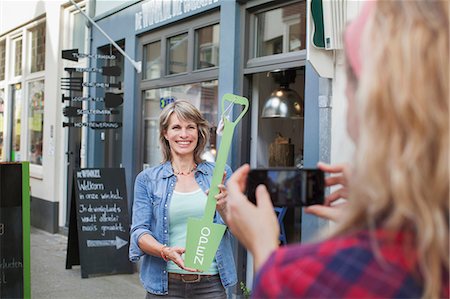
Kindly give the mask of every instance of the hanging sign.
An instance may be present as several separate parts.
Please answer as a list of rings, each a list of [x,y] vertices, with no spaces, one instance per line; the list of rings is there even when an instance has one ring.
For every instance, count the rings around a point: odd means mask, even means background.
[[[92,58],[97,59],[112,60],[116,59],[116,56],[114,55],[93,54],[86,54],[80,53],[79,54],[78,49],[71,49],[69,50],[63,50],[62,53],[62,58],[64,59],[78,62],[79,57],[80,58]]]
[[[68,67],[64,68],[64,70],[70,73],[73,72],[96,72],[101,74],[104,76],[120,76],[121,74],[121,68],[117,66],[103,66],[105,67],[97,68],[84,68],[74,67],[76,68]]]
[[[82,114],[95,115],[106,115],[119,114],[119,110],[99,109],[82,109],[78,107],[68,106],[67,106],[63,108],[63,115],[67,117],[78,117],[84,115]]]
[[[69,97],[62,95],[62,102],[67,101],[80,102],[85,101],[104,102],[106,108],[114,108],[119,106],[123,103],[123,99],[120,95],[112,93],[107,92],[106,94],[105,92],[105,97]]]
[[[241,105],[243,107],[242,111],[234,122],[229,121],[222,113],[222,118],[224,122],[224,129],[218,153],[205,209],[204,215],[202,219],[188,218],[186,242],[185,266],[203,271],[208,270],[214,258],[222,237],[225,232],[226,226],[221,224],[213,223],[213,219],[216,209],[216,201],[215,197],[220,191],[218,187],[222,180],[225,168],[226,161],[228,156],[235,127],[248,110],[249,103],[247,98],[231,94],[225,94],[222,99],[222,111],[226,112],[225,103],[227,101],[233,104]]]
[[[117,83],[113,83],[93,82],[83,82],[83,78],[81,77],[64,77],[62,78],[61,79],[61,89],[64,90],[78,91],[82,91],[83,87],[91,87],[104,88],[108,88],[115,87],[121,89],[121,82]]]
[[[90,122],[73,122],[71,123],[63,122],[63,127],[73,127],[77,128],[88,127],[92,129],[116,129],[122,127],[122,122],[117,122],[97,121],[94,121]]]

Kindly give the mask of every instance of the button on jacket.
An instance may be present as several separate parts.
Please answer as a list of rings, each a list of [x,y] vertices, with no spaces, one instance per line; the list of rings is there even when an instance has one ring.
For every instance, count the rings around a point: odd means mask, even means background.
[[[136,178],[134,192],[133,215],[130,238],[130,242],[129,259],[133,262],[137,262],[142,256],[142,262],[140,270],[140,279],[145,289],[149,292],[155,294],[168,294],[168,274],[166,270],[167,263],[160,257],[145,254],[138,246],[138,240],[144,234],[149,234],[162,244],[169,244],[169,229],[168,208],[175,186],[177,178],[174,174],[170,162],[166,162],[162,164],[142,171]],[[222,284],[225,288],[233,286],[237,281],[236,272],[232,248],[232,236],[227,228],[215,256]],[[210,189],[210,185],[212,178],[215,163],[207,162],[201,162],[197,167],[195,174],[195,180],[203,191]],[[214,223],[225,224],[219,213],[215,212]],[[225,166],[227,181],[232,173],[231,168],[227,166]]]

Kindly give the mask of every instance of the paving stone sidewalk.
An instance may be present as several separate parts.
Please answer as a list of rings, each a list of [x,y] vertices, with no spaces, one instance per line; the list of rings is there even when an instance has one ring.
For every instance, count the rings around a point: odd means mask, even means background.
[[[131,274],[98,276],[81,279],[80,266],[75,266],[69,270],[65,269],[67,242],[67,237],[61,234],[52,234],[32,227],[31,232],[31,294],[33,299],[42,299],[85,298],[105,298],[118,299],[120,298],[141,299],[145,298],[146,293],[140,283],[138,273]]]

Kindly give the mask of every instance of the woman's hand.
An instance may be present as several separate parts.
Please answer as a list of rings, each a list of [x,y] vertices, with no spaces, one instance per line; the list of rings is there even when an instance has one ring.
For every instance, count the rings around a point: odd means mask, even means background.
[[[224,183],[226,179],[226,171],[224,171],[224,174],[222,180],[222,184],[218,184],[219,193],[213,197],[217,200],[216,207],[216,209],[219,213],[224,221],[225,221],[226,209],[226,205],[227,191],[226,187]],[[209,194],[209,190],[207,190],[206,192],[207,196]]]
[[[336,201],[340,199],[347,199],[349,194],[348,185],[349,179],[351,175],[350,172],[350,168],[348,164],[338,164],[332,165],[321,162],[318,162],[317,167],[326,173],[337,174],[337,175],[327,177],[324,184],[328,187],[339,185],[340,187],[325,197],[324,205],[313,205],[305,208],[305,212],[311,214],[337,222],[342,219],[347,203],[346,201],[337,203]]]
[[[270,255],[278,246],[278,239],[280,232],[279,224],[268,192],[265,186],[261,185],[256,188],[256,197],[257,205],[252,204],[243,193],[250,168],[248,164],[246,164],[237,169],[227,182],[228,192],[225,220],[232,233],[252,254],[254,258],[255,271],[258,271]]]
[[[220,191],[219,194],[216,195],[215,198],[217,201],[216,205],[216,209],[224,220],[226,219],[226,211],[227,199],[227,195],[228,195],[226,187],[224,184],[219,184],[218,187]]]
[[[164,246],[161,250],[162,255],[164,255],[166,259],[172,261],[182,269],[187,271],[194,272],[200,272],[199,270],[191,268],[185,267],[183,257],[182,259],[182,255],[185,251],[185,248],[174,246],[175,247],[170,247]]]

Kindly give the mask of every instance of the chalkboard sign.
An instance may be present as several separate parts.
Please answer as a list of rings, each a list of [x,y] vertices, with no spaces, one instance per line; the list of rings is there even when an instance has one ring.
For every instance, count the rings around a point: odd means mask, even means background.
[[[30,228],[29,165],[27,161],[23,163],[0,163],[0,298],[30,298]]]
[[[70,269],[72,265],[81,265],[81,278],[87,278],[91,274],[106,274],[133,273],[132,264],[128,261],[129,238],[129,219],[124,168],[90,168],[88,169],[76,169],[74,175],[74,186],[75,190],[71,205],[71,212],[69,224],[69,232],[66,268]]]

